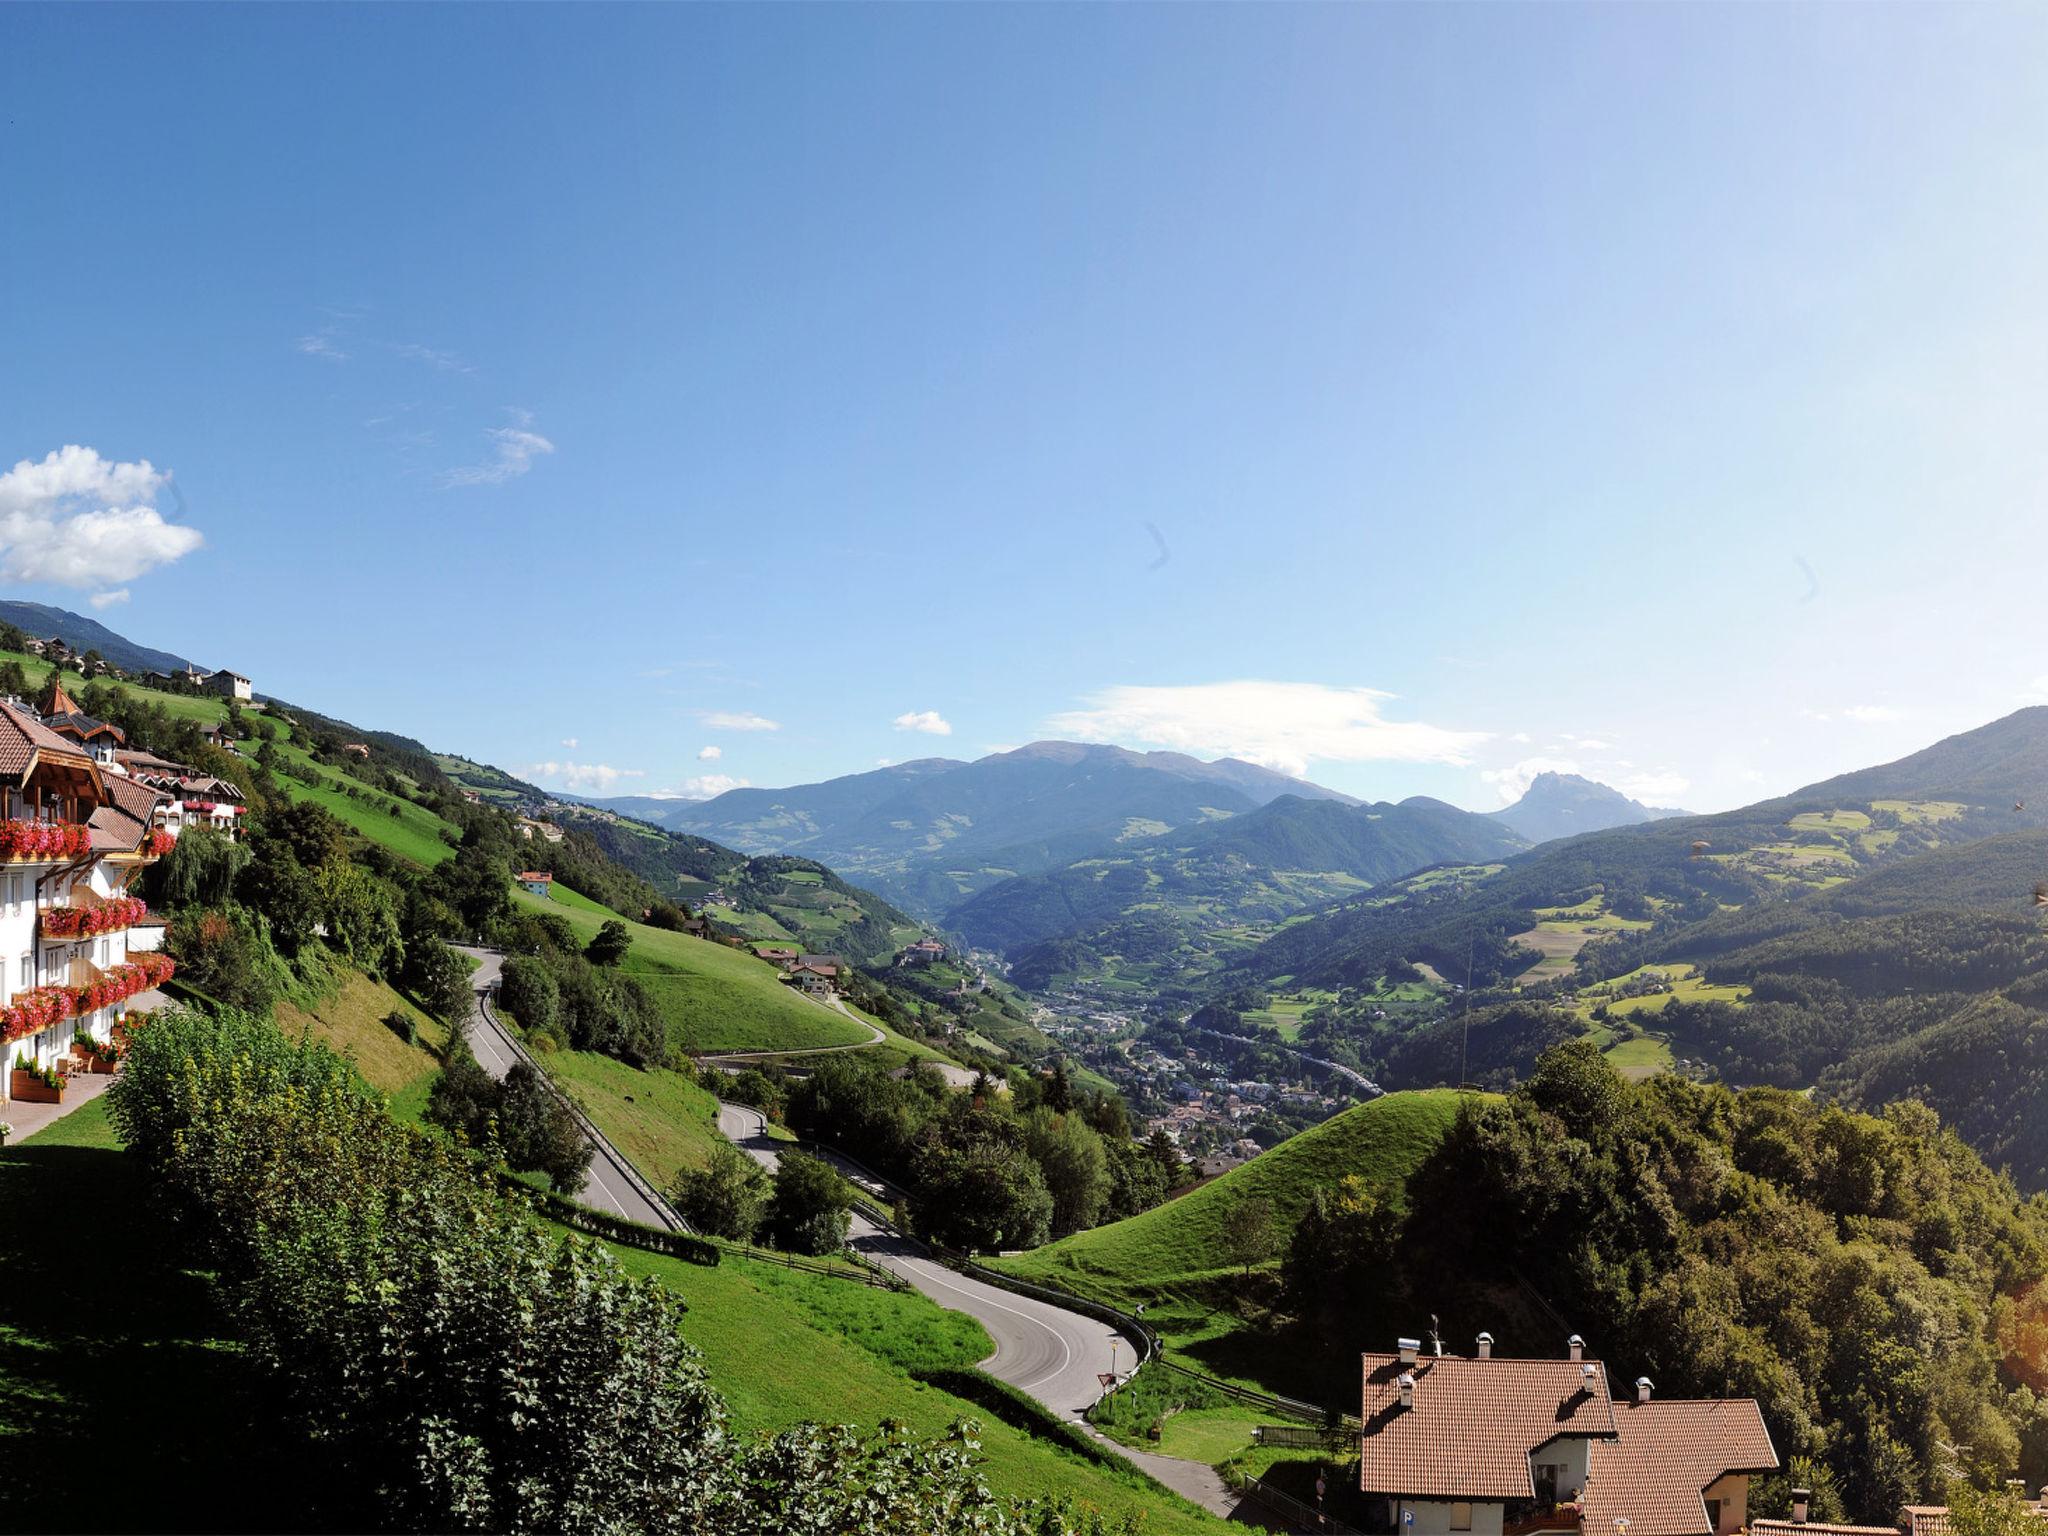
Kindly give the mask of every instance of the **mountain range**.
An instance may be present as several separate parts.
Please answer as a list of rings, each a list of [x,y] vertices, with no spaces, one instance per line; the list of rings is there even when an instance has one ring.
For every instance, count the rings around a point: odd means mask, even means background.
[[[27,635],[40,639],[59,639],[76,653],[95,649],[110,663],[125,670],[172,673],[193,665],[186,657],[136,643],[91,618],[48,605],[16,600],[0,600],[0,622],[10,623]]]
[[[1687,815],[1683,810],[1645,806],[1612,788],[1576,774],[1548,771],[1536,775],[1517,803],[1490,814],[1532,844],[1607,828]]]

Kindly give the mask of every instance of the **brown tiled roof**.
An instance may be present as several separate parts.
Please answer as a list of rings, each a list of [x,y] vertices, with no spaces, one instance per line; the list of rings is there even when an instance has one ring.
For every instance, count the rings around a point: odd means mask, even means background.
[[[1587,1482],[1581,1500],[1582,1521],[1587,1530],[1608,1531],[1618,1518],[1627,1518],[1629,1536],[1713,1536],[1702,1492],[1726,1472],[1768,1472],[1780,1464],[1754,1399],[1726,1400],[1660,1400],[1614,1403],[1613,1417],[1618,1439],[1591,1446]]]
[[[0,775],[17,776],[26,771],[32,758],[39,753],[63,761],[91,767],[91,759],[79,750],[77,744],[59,736],[21,706],[8,704],[0,707]]]
[[[1752,1536],[1899,1536],[1899,1528],[1895,1526],[1869,1526],[1812,1522],[1798,1523],[1788,1519],[1752,1519],[1747,1527]]]
[[[554,877],[551,873],[531,871],[521,872],[515,876],[516,881],[523,883],[535,882],[552,883]]]
[[[1566,1360],[1479,1359],[1425,1356],[1412,1367],[1403,1366],[1398,1355],[1367,1353],[1363,1358],[1363,1422],[1360,1486],[1364,1493],[1421,1498],[1517,1499],[1534,1498],[1529,1452],[1559,1436],[1611,1436],[1616,1431],[1604,1367],[1595,1361],[1588,1377],[1580,1363]],[[1405,1369],[1416,1375],[1414,1407],[1403,1409],[1397,1380]]]
[[[94,852],[132,852],[139,848],[150,831],[157,806],[170,798],[166,794],[144,783],[117,775],[107,775],[105,782],[110,793],[111,803],[97,808],[88,821]]]
[[[1950,1529],[1948,1506],[1909,1506],[1904,1507],[1901,1512],[1901,1524],[1908,1536],[1947,1536]]]

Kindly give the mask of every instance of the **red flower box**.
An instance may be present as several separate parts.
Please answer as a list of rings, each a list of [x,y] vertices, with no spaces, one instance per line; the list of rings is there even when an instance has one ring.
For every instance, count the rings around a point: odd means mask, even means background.
[[[175,845],[177,835],[167,830],[156,830],[146,839],[143,850],[147,857],[160,857],[168,854]]]
[[[83,824],[33,821],[13,819],[0,822],[0,861],[42,860],[53,861],[80,857],[90,852],[90,829]]]
[[[148,915],[146,903],[140,898],[120,897],[92,906],[51,908],[42,913],[42,928],[45,937],[65,939],[92,937],[128,928]]]

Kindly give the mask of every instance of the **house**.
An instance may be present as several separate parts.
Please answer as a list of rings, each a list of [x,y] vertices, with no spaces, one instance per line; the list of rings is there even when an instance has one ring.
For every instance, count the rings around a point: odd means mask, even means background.
[[[1483,1536],[1544,1519],[1561,1505],[1577,1504],[1567,1518],[1573,1528],[1638,1536],[1732,1536],[1746,1525],[1749,1477],[1776,1469],[1778,1460],[1755,1400],[1655,1401],[1648,1379],[1638,1379],[1633,1401],[1613,1401],[1603,1363],[1585,1358],[1583,1341],[1572,1335],[1565,1358],[1524,1359],[1493,1357],[1491,1335],[1481,1333],[1473,1357],[1450,1356],[1403,1338],[1396,1353],[1363,1355],[1360,1492],[1383,1503],[1395,1528],[1419,1536],[1465,1531]]]
[[[553,875],[547,872],[526,871],[518,873],[514,878],[517,884],[530,894],[544,898],[552,898]]]
[[[11,1062],[24,1058],[43,1069],[64,1071],[77,1057],[71,1042],[79,1036],[105,1043],[129,999],[167,978],[171,962],[130,938],[148,913],[127,891],[135,878],[169,846],[157,825],[164,792],[112,771],[42,722],[27,705],[0,703],[0,1045]],[[37,1081],[10,1071],[4,1076],[6,1098],[40,1091]]]
[[[928,937],[906,947],[897,956],[898,963],[906,967],[925,966],[944,959],[947,953],[946,945]]]
[[[765,945],[753,946],[755,956],[785,969],[795,965],[800,959],[799,952],[788,947]]]
[[[59,675],[53,670],[39,699],[39,711],[45,725],[59,735],[73,742],[104,766],[110,766],[115,762],[117,753],[126,743],[125,733],[115,725],[95,719],[81,711],[63,688]]]
[[[151,670],[143,673],[139,683],[144,688],[156,691],[168,691],[175,686],[175,679],[172,674]]]
[[[253,687],[250,679],[232,671],[223,670],[206,675],[199,684],[203,692],[242,702],[253,700]]]
[[[813,995],[828,995],[836,990],[838,969],[835,965],[816,963],[806,959],[788,968],[786,978],[802,990]]]
[[[344,744],[341,749],[345,753],[367,761],[371,754],[368,744],[357,742]]]

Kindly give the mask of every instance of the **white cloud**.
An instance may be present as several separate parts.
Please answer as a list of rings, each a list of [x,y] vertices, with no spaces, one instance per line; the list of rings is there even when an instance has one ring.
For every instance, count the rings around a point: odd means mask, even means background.
[[[894,765],[894,759],[886,757],[875,759],[875,766],[878,768],[886,768]]]
[[[1674,806],[1690,785],[1690,779],[1669,767],[1614,777],[1608,781],[1611,787],[1647,806]]]
[[[1573,738],[1571,744],[1581,751],[1604,751],[1611,750],[1611,744],[1597,739],[1587,738]]]
[[[697,754],[697,760],[702,761],[716,761],[723,757],[722,748],[716,745],[706,745]]]
[[[610,765],[577,763],[573,761],[549,761],[529,765],[517,770],[522,776],[539,781],[554,781],[571,792],[580,793],[609,790],[621,779],[644,777],[644,770],[618,768]]]
[[[486,429],[485,436],[491,440],[493,455],[489,462],[448,470],[440,478],[444,487],[455,487],[500,484],[528,473],[535,458],[556,452],[555,444],[531,429],[533,418],[530,412],[513,410],[516,425]]]
[[[338,362],[347,361],[350,354],[334,342],[332,329],[301,336],[295,343],[295,349],[301,354]]]
[[[750,780],[721,774],[713,774],[688,778],[673,788],[655,791],[652,797],[658,799],[703,800],[713,798],[732,789],[750,786]]]
[[[131,594],[129,588],[123,587],[94,593],[89,598],[90,605],[96,610],[102,611],[110,607],[129,601]]]
[[[1843,715],[1854,722],[1867,724],[1896,722],[1905,718],[1905,711],[1892,706],[1874,705],[1853,705],[1843,709]]]
[[[704,724],[713,729],[755,732],[764,731],[776,731],[781,728],[778,722],[750,712],[703,711],[698,714]]]
[[[1670,804],[1689,787],[1690,780],[1670,768],[1639,769],[1630,760],[1611,760],[1604,765],[1587,763],[1569,757],[1534,756],[1500,768],[1481,770],[1480,778],[1495,787],[1505,805],[1520,800],[1538,775],[1545,772],[1578,775],[1605,785],[1644,804]]]
[[[1086,741],[1113,742],[1237,757],[1291,774],[1305,774],[1311,762],[1395,761],[1463,766],[1488,734],[1381,718],[1380,704],[1393,695],[1369,688],[1247,680],[1182,686],[1116,686],[1089,697],[1089,708],[1055,715],[1047,722],[1048,733]]]
[[[579,738],[571,736],[562,738],[560,744],[565,748],[572,750],[576,749],[579,745]]]
[[[200,547],[204,538],[197,529],[165,521],[153,504],[171,477],[146,461],[120,462],[105,460],[92,448],[69,445],[37,462],[24,459],[0,477],[0,578],[110,591]]]
[[[935,711],[906,712],[892,720],[893,727],[900,731],[913,731],[921,733],[942,736],[951,735],[953,727]]]

